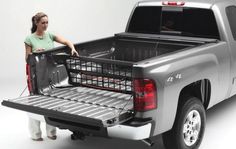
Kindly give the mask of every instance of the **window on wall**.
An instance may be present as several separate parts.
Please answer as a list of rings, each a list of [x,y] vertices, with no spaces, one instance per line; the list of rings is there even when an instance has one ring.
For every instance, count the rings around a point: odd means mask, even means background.
[[[234,40],[236,40],[236,6],[228,6],[226,9],[226,13],[229,23],[231,30]]]

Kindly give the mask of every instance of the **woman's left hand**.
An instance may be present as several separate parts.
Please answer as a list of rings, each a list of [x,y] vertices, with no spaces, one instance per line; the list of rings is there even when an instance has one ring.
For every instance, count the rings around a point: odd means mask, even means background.
[[[79,56],[78,52],[74,49],[71,50],[71,55],[73,56],[74,55],[78,57]]]

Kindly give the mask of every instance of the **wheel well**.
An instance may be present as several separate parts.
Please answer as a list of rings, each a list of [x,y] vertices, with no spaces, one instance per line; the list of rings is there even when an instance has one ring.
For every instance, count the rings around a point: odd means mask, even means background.
[[[202,79],[204,80],[200,80],[192,83],[186,86],[182,89],[180,93],[178,106],[179,108],[179,104],[183,103],[183,101],[184,103],[186,98],[183,98],[187,95],[188,96],[192,96],[196,97],[202,101],[203,105],[205,108],[206,110],[209,104],[211,92],[211,85],[209,80],[207,79]]]

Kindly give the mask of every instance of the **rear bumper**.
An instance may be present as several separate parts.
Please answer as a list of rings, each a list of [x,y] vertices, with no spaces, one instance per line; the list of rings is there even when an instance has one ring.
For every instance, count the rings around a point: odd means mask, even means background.
[[[83,132],[92,133],[97,135],[98,136],[108,137],[113,138],[118,138],[132,140],[142,140],[150,137],[152,128],[152,123],[148,123],[144,125],[140,126],[135,126],[121,125],[116,125],[111,127],[103,128],[104,129],[99,128],[96,130],[94,130],[90,128],[89,130],[85,131],[85,129],[77,128],[79,127],[77,123],[75,128],[74,129],[71,129],[72,128],[72,123],[70,122],[69,121],[70,125],[65,125],[65,123],[63,124],[61,120],[59,123],[56,123],[55,118],[52,122],[52,119],[49,120],[48,118],[41,115],[37,115],[32,113],[28,113],[28,115],[32,118],[36,119],[40,118],[39,120],[46,118],[46,121],[50,124],[54,125],[55,126],[62,126],[66,129],[70,128],[72,131],[73,130],[77,130],[77,129]],[[35,117],[36,116],[38,117]]]
[[[141,125],[137,126],[125,125],[119,124],[114,126],[108,127],[101,126],[95,125],[90,125],[93,123],[81,123],[63,120],[50,117],[45,117],[47,123],[51,125],[55,126],[61,129],[68,129],[73,132],[81,132],[85,134],[86,135],[96,136],[108,138],[118,138],[132,140],[142,140],[148,138],[152,135],[153,127],[152,128],[153,124],[152,121],[148,123]]]
[[[107,128],[107,132],[109,137],[115,138],[119,138],[133,140],[140,140],[145,139],[150,137],[152,125],[153,124],[149,123],[142,126],[134,127],[135,126],[118,125],[110,127]]]

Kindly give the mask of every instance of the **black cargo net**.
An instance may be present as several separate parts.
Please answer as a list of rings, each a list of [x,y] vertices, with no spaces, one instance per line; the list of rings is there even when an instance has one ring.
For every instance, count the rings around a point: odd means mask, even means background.
[[[108,60],[100,59],[96,58],[82,57],[70,57],[70,58],[66,60],[66,63],[70,80],[69,80],[71,84],[76,85],[86,86],[96,88],[110,90],[118,92],[127,93],[132,93],[132,63],[120,61]]]

